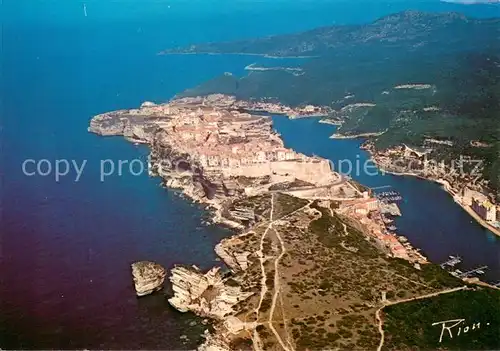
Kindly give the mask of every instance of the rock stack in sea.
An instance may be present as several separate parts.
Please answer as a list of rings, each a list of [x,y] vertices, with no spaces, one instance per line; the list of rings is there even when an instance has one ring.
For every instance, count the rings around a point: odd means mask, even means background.
[[[160,265],[154,262],[146,261],[142,261],[131,264],[134,283],[137,296],[142,296],[150,294],[162,288],[166,275],[166,270]]]

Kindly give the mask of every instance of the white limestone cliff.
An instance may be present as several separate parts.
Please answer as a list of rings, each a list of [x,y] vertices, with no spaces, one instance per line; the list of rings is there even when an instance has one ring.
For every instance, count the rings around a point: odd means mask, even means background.
[[[240,286],[229,286],[222,277],[219,267],[213,268],[204,274],[196,267],[177,266],[171,270],[170,279],[174,293],[173,297],[168,300],[173,307],[182,312],[191,311],[199,315],[213,318],[221,320],[228,315],[234,313],[233,307],[240,302],[245,300],[254,293],[248,292],[243,292]]]

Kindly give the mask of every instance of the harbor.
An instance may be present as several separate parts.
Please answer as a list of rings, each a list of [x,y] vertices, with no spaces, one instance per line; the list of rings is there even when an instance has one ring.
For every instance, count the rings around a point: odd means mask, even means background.
[[[400,193],[399,193],[396,191],[384,191],[386,192],[377,193],[376,196],[380,201],[385,202],[389,202],[393,203],[396,202],[401,201],[404,199],[403,198]]]
[[[484,275],[486,270],[489,269],[487,265],[480,266],[463,271],[460,269],[456,268],[456,266],[460,265],[463,261],[462,257],[450,255],[448,260],[440,264],[440,268],[447,270],[452,275],[461,279],[480,278],[478,277]],[[495,284],[491,284],[494,286],[498,286],[500,283]]]
[[[382,192],[376,193],[375,197],[379,200],[381,208],[386,208],[382,212],[384,214],[382,219],[385,225],[387,234],[397,237],[398,241],[403,244],[416,251],[420,251],[412,247],[405,236],[399,236],[397,232],[398,228],[394,223],[393,217],[400,216],[402,215],[397,204],[403,200],[403,196],[398,191],[392,190],[388,190]],[[441,268],[446,270],[456,277],[462,279],[469,279],[474,278],[478,279],[485,274],[486,271],[489,267],[485,265],[478,266],[474,268],[460,269],[456,267],[459,266],[463,263],[463,258],[458,255],[450,255],[447,260],[440,264]],[[384,186],[382,187],[378,187],[378,189],[386,189],[392,186]],[[500,285],[499,281],[495,286]],[[388,208],[393,210],[387,210]]]
[[[409,245],[433,262],[439,264],[449,259],[449,254],[462,257],[464,263],[455,268],[465,272],[476,267],[488,266],[484,273],[479,275],[484,282],[500,282],[500,263],[498,259],[500,240],[470,219],[469,215],[458,206],[438,184],[413,177],[397,176],[380,172],[376,174],[363,172],[363,164],[370,164],[370,155],[359,149],[364,140],[333,140],[328,137],[336,130],[336,126],[321,123],[317,120],[311,119],[289,120],[285,118],[273,118],[275,128],[283,137],[286,145],[307,154],[313,154],[330,159],[335,165],[344,160],[351,160],[355,166],[359,161],[360,167],[352,171],[349,175],[375,197],[381,200],[378,205],[385,210],[380,219],[385,225],[385,234],[394,238],[403,245]],[[306,137],[313,135],[313,139]],[[299,135],[305,135],[302,139]]]

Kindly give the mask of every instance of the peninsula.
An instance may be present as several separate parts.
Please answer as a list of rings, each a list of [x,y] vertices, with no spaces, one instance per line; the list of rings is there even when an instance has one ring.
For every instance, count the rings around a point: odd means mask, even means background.
[[[324,108],[312,106],[293,108],[276,103],[243,101],[221,94],[214,94],[204,97],[177,98],[166,104],[157,105],[147,101],[138,109],[116,111],[95,116],[90,123],[89,131],[101,135],[123,135],[132,142],[149,144],[151,148],[149,171],[151,175],[160,176],[167,187],[180,189],[193,200],[207,205],[215,211],[214,220],[235,228],[242,228],[255,222],[255,213],[233,208],[236,200],[278,192],[312,201],[326,201],[343,215],[358,219],[371,235],[385,244],[394,256],[419,261],[426,261],[422,256],[387,233],[384,222],[384,213],[388,212],[386,206],[358,185],[332,170],[328,160],[317,157],[310,157],[285,148],[280,136],[272,129],[272,121],[268,116],[251,114],[245,111],[287,114],[290,119],[324,112]]]
[[[390,306],[397,313],[397,305],[449,295],[454,296],[449,305],[452,310],[457,299],[462,299],[458,292],[465,291],[475,298],[497,294],[486,287],[472,285],[452,276],[438,266],[431,264],[406,241],[402,241],[385,231],[385,206],[360,185],[331,170],[328,160],[304,155],[285,147],[279,135],[273,131],[270,117],[249,113],[254,111],[302,116],[324,111],[313,105],[297,108],[270,103],[241,101],[231,96],[216,94],[202,97],[177,98],[165,104],[145,103],[137,109],[115,111],[95,116],[90,123],[89,131],[100,135],[122,135],[132,142],[147,144],[150,148],[150,175],[162,177],[165,186],[178,189],[195,201],[205,204],[211,208],[215,221],[236,228],[235,235],[220,242],[215,249],[231,272],[223,274],[218,267],[204,273],[194,266],[180,265],[171,268],[170,277],[174,294],[169,300],[170,304],[181,312],[190,311],[213,320],[213,331],[208,333],[201,350],[297,350],[335,348],[348,349],[380,349],[387,344],[400,349],[402,341],[393,332],[395,323],[400,328],[406,328],[405,321],[389,316],[389,331],[384,331],[385,307]],[[487,330],[486,346],[497,347]],[[497,319],[487,323],[499,324]]]

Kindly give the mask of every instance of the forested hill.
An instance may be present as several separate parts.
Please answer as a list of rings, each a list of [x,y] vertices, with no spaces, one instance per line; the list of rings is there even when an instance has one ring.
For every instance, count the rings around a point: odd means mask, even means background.
[[[320,56],[336,50],[374,43],[392,47],[403,47],[407,50],[416,50],[423,47],[431,47],[444,46],[448,48],[463,49],[467,47],[474,48],[487,46],[491,47],[497,45],[500,32],[500,19],[472,19],[458,13],[430,13],[414,11],[406,11],[384,17],[370,24],[362,25],[330,26],[295,34],[272,36],[261,38],[229,42],[200,44],[165,50],[163,54],[182,53],[234,53],[257,54],[281,57],[294,56]]]

